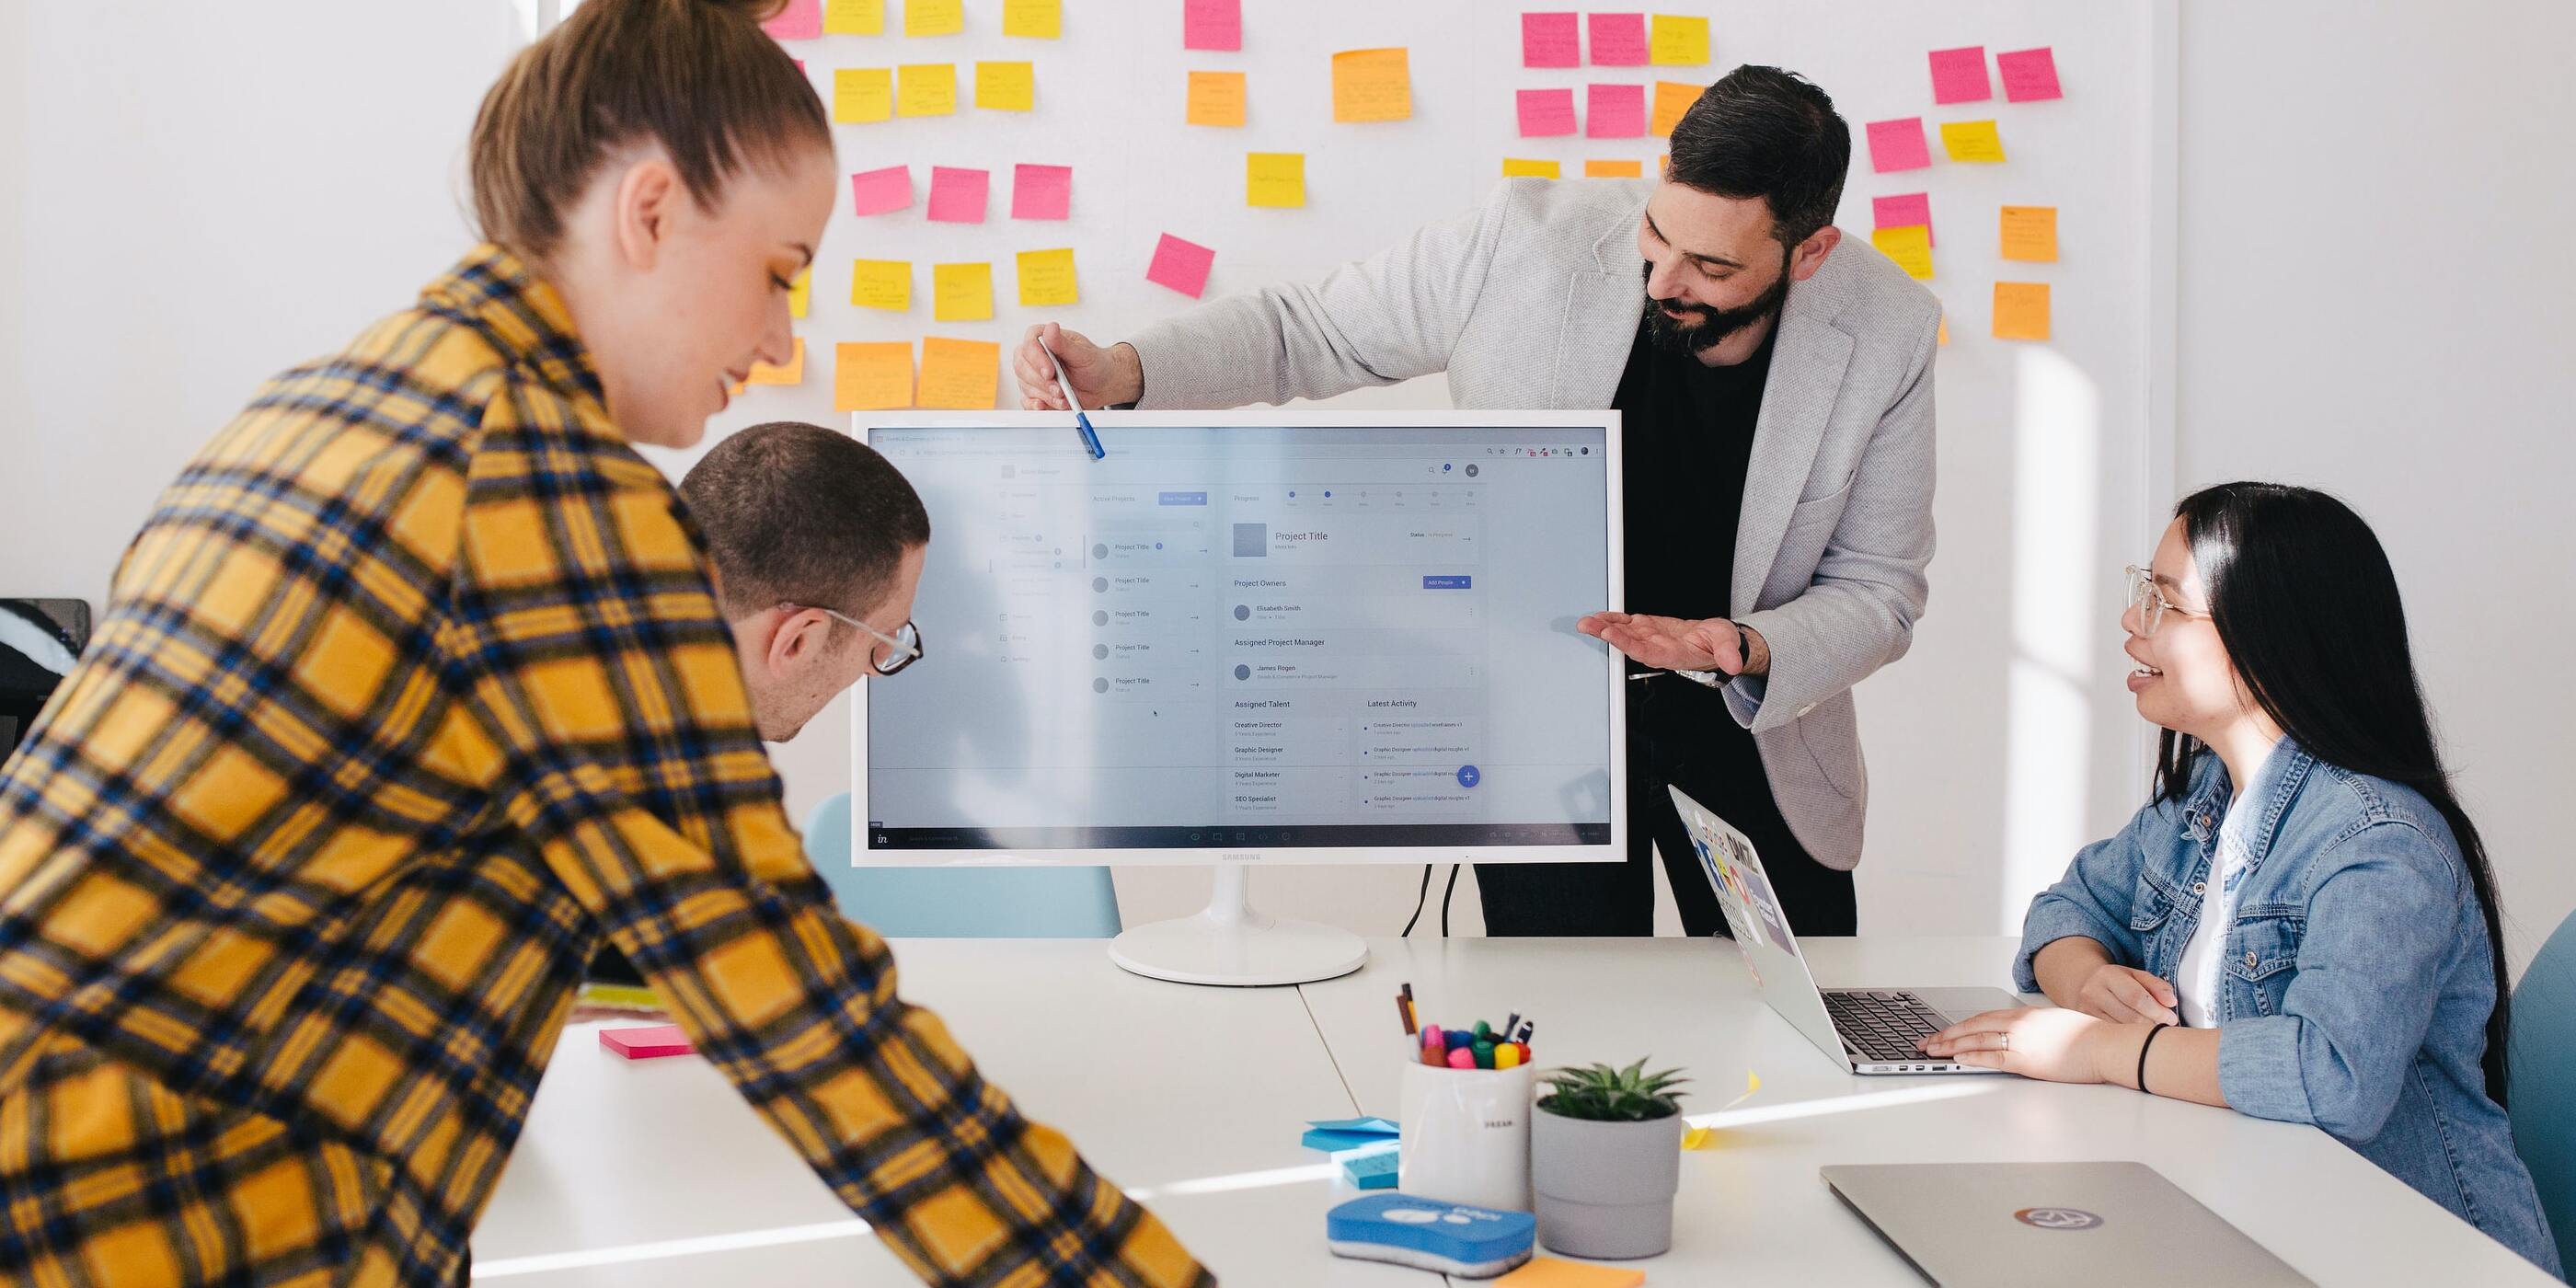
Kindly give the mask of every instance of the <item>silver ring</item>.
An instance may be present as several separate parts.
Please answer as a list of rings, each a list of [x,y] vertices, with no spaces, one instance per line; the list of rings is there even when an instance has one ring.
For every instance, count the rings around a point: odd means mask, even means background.
[[[1999,1050],[2009,1051],[2009,1046],[2010,1036],[2009,1032],[2003,1032],[1999,1034],[2000,1043]]]

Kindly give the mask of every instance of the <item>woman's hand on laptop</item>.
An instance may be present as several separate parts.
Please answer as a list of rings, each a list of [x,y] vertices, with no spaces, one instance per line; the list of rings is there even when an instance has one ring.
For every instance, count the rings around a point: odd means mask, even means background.
[[[1987,1012],[1961,1021],[1922,1041],[1924,1053],[1978,1067],[1997,1069],[2043,1080],[2073,1083],[2116,1082],[2126,1086],[2126,1079],[2113,1074],[2119,1060],[2135,1061],[2139,1044],[2135,1031],[2078,1011],[2049,1007],[2017,1007]]]
[[[2173,985],[2152,973],[2115,964],[2103,964],[2086,977],[2078,993],[2074,1009],[2116,1023],[2146,1022],[2179,1025],[2178,995]]]

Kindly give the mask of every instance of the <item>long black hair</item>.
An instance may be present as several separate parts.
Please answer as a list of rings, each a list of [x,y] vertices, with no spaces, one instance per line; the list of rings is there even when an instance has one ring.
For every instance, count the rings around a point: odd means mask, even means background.
[[[2278,484],[2237,481],[2196,492],[2176,506],[2185,538],[2207,589],[2209,616],[2253,701],[2289,736],[2326,764],[2405,785],[2422,795],[2446,821],[2469,872],[2487,929],[2496,993],[2483,1063],[2489,1096],[2501,1106],[2507,1098],[2508,977],[2495,882],[2479,833],[2463,810],[2440,760],[2430,715],[2417,680],[2394,572],[2371,528],[2341,500],[2319,491]],[[2193,763],[2205,748],[2198,739],[2166,729],[2160,741],[2155,793],[2177,803],[2187,792]]]

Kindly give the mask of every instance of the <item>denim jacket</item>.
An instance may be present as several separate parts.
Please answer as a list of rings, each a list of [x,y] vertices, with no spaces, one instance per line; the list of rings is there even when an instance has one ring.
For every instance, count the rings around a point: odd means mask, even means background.
[[[2229,1106],[2255,1117],[2313,1124],[2535,1263],[2557,1274],[2560,1262],[2504,1110],[2487,1096],[2481,1061],[2496,987],[2483,913],[2447,822],[2413,789],[2323,763],[2286,738],[2273,753],[2248,839],[2247,872],[2223,943],[2225,978],[2211,1009],[2218,1018],[2220,1087]],[[2063,879],[2033,900],[2015,968],[2016,984],[2035,993],[2032,956],[2053,940],[2079,935],[2100,941],[2118,963],[2172,980],[2215,884],[2217,833],[2231,801],[2230,778],[2216,754],[2203,754],[2181,803],[2159,800],[2140,811],[2122,833],[2081,850]]]

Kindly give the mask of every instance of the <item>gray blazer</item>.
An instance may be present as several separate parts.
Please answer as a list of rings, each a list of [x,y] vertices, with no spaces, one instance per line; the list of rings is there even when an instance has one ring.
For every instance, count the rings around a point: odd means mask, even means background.
[[[1848,236],[1786,300],[1759,416],[1737,532],[1731,603],[1772,647],[1771,673],[1726,685],[1727,706],[1754,736],[1776,800],[1797,838],[1819,862],[1848,871],[1861,857],[1866,781],[1850,688],[1905,653],[1928,594],[1924,570],[1934,550],[1933,360],[1940,310],[1935,298],[1872,248]],[[1446,370],[1454,403],[1464,409],[1606,409],[1612,402],[1640,321],[1644,289],[1635,233],[1653,182],[1567,182],[1508,180],[1480,210],[1420,229],[1409,241],[1308,284],[1279,285],[1210,302],[1149,326],[1129,339],[1141,358],[1144,408],[1216,408],[1329,396]]]

